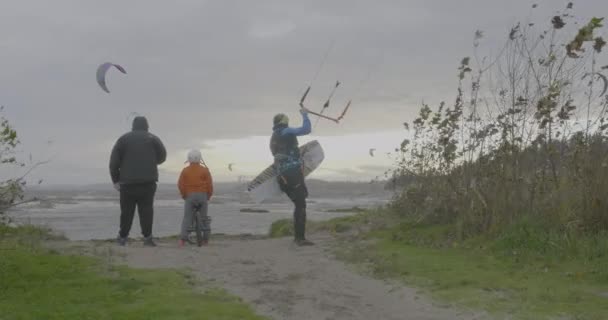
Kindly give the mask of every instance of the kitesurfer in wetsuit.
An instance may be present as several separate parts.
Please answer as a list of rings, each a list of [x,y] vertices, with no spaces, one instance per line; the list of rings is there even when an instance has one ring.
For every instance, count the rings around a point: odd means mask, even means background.
[[[303,123],[301,127],[293,128],[288,127],[289,119],[285,114],[278,114],[274,116],[273,123],[273,132],[270,142],[270,149],[274,158],[274,164],[278,174],[278,181],[280,188],[290,199],[294,204],[294,240],[296,244],[300,246],[312,245],[315,244],[305,238],[306,212],[306,200],[308,193],[303,174],[303,165],[299,150],[298,136],[306,135],[311,132],[311,123],[308,117],[308,110],[303,107],[299,110],[303,119]]]

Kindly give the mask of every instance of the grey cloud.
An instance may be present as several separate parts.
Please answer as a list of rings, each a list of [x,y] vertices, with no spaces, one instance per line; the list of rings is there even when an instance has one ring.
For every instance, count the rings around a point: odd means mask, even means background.
[[[278,111],[297,116],[297,101],[313,77],[330,42],[336,42],[313,86],[306,106],[319,110],[337,79],[343,82],[327,114],[338,115],[348,99],[354,99],[351,111],[340,126],[324,122],[315,129],[316,135],[333,135],[401,128],[401,123],[413,117],[422,99],[431,104],[453,97],[456,83],[456,68],[460,58],[471,54],[472,34],[477,29],[486,30],[484,49],[490,51],[518,19],[530,14],[529,0],[504,1],[496,0],[447,1],[443,0],[383,1],[344,0],[334,1],[211,1],[109,0],[101,1],[59,0],[3,1],[0,5],[0,53],[5,63],[0,76],[0,103],[7,106],[6,114],[19,130],[26,150],[37,153],[49,138],[54,140],[53,151],[59,154],[54,165],[43,172],[72,179],[80,175],[104,181],[108,152],[105,148],[129,128],[127,114],[136,112],[149,118],[152,132],[162,137],[170,152],[192,147],[196,141],[269,134],[271,116]],[[103,93],[94,82],[95,67],[104,60],[119,63],[127,69],[128,75],[111,74],[107,80],[112,94]],[[575,9],[581,18],[608,11],[608,1],[576,2]],[[544,3],[530,17],[545,21],[559,5]],[[72,170],[74,162],[92,170]],[[371,69],[369,81],[362,83]]]

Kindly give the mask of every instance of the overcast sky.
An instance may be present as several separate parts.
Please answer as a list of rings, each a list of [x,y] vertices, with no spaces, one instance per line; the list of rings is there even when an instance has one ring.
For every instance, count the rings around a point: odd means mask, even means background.
[[[272,117],[277,112],[289,114],[292,124],[299,124],[298,100],[312,80],[330,44],[334,44],[312,87],[307,103],[308,108],[319,110],[336,80],[343,81],[327,113],[338,115],[348,99],[353,99],[352,109],[340,125],[320,120],[311,137],[301,140],[319,139],[325,150],[327,158],[314,177],[338,180],[366,180],[384,171],[391,163],[386,153],[395,148],[406,134],[401,124],[412,119],[421,101],[433,104],[454,96],[458,61],[472,52],[471,43],[475,29],[484,30],[486,42],[481,47],[488,53],[497,50],[512,25],[523,18],[546,22],[554,11],[565,7],[567,1],[441,0],[362,1],[350,0],[289,1],[117,0],[92,1],[74,0],[0,1],[0,103],[6,107],[5,114],[20,133],[22,158],[32,154],[34,160],[53,160],[33,173],[32,179],[43,178],[49,184],[110,182],[107,167],[111,147],[119,136],[130,129],[129,113],[136,112],[148,118],[152,132],[164,140],[170,159],[161,168],[161,182],[174,182],[189,148],[201,148],[216,180],[236,180],[239,175],[253,176],[271,162],[268,146]],[[127,76],[110,69],[107,81],[111,94],[104,93],[94,81],[97,65],[107,61],[120,64],[128,71]],[[608,0],[575,1],[576,16],[583,18],[608,13]],[[369,147],[378,149],[374,158],[368,155]],[[233,173],[227,170],[228,163],[235,163]],[[540,4],[536,10],[531,9],[533,3]]]

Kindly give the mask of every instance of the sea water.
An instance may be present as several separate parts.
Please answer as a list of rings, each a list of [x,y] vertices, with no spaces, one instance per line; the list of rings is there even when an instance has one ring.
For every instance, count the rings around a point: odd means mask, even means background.
[[[18,207],[10,212],[10,216],[16,223],[26,223],[49,227],[72,240],[106,239],[115,238],[118,234],[120,211],[118,194],[112,195],[99,192],[88,192],[68,197],[51,194],[47,194],[44,201],[31,203]],[[231,194],[227,193],[215,195],[209,205],[209,214],[212,220],[211,225],[212,233],[233,234],[267,234],[270,226],[275,220],[292,217],[293,204],[284,196],[269,203],[255,204]],[[337,196],[324,198],[311,196],[308,200],[307,216],[309,220],[325,220],[355,213],[353,212],[331,212],[332,209],[340,209],[356,207],[369,208],[380,206],[387,202],[387,197],[360,194],[356,197]],[[183,200],[171,195],[162,195],[155,200],[153,232],[155,237],[171,236],[179,233],[183,215]],[[138,238],[141,234],[138,217],[136,213],[130,235]],[[260,209],[268,212],[241,212],[242,209]]]

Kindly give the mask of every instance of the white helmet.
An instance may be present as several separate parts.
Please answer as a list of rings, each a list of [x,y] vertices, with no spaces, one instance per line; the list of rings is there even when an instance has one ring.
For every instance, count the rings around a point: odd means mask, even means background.
[[[187,156],[187,162],[192,163],[201,163],[202,161],[202,155],[200,151],[195,149],[191,149],[193,150],[190,150]]]

